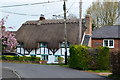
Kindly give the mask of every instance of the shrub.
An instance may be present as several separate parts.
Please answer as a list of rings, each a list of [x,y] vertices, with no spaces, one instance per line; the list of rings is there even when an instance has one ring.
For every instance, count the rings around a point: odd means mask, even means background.
[[[107,47],[98,47],[99,51],[97,54],[97,60],[96,58],[97,62],[96,60],[97,64],[97,69],[103,70],[107,70],[105,69],[109,70],[110,66],[110,55],[109,48]]]
[[[14,56],[14,60],[19,60],[19,56]]]
[[[2,60],[2,56],[0,56],[0,60]]]
[[[63,63],[64,58],[62,57],[58,57],[58,63],[61,64]]]
[[[97,69],[101,70],[105,70],[109,69],[110,66],[109,61],[109,48],[105,47],[101,47],[93,48],[88,47],[79,45],[74,45],[70,46],[70,55],[69,64],[71,68],[75,68],[84,70],[88,69],[92,69],[97,70]]]
[[[2,60],[7,60],[6,57],[7,56],[2,56]]]
[[[36,57],[32,56],[28,57],[24,56],[2,56],[2,60],[7,60],[12,61],[16,60],[17,61],[40,61],[40,57]]]
[[[39,57],[35,57],[35,61],[40,61],[41,58]]]
[[[78,45],[73,45],[71,46],[70,47],[70,56],[69,63],[71,68],[85,69],[89,68],[88,67],[87,63],[87,59],[84,59],[88,56],[86,56],[87,52],[87,48],[89,47]],[[85,55],[85,53],[86,53],[86,54]]]
[[[19,61],[25,61],[25,56],[19,56]]]
[[[6,60],[11,61],[15,60],[14,59],[14,56],[6,56]]]
[[[111,58],[110,62],[111,60],[112,73],[115,75],[119,75],[120,77],[120,51],[112,51],[111,54]]]

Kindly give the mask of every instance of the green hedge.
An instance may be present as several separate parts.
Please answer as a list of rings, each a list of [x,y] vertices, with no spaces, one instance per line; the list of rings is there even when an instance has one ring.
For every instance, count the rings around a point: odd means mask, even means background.
[[[40,57],[30,56],[31,57],[23,56],[2,56],[2,60],[15,61],[40,61]]]
[[[58,57],[58,63],[61,64],[63,63],[64,59],[63,57]]]
[[[111,68],[113,75],[119,75],[120,77],[120,50],[115,50],[117,51],[111,51],[111,64],[112,70]]]
[[[97,69],[101,70],[105,70],[109,69],[110,66],[109,61],[109,48],[105,47],[90,48],[90,47],[78,45],[71,45],[70,48],[70,54],[69,65],[71,68],[75,68],[85,70],[90,69],[97,70]]]

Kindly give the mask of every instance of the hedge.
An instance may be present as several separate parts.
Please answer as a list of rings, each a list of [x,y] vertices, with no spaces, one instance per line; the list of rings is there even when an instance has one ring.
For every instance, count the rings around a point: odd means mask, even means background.
[[[115,75],[119,75],[120,77],[120,51],[111,51],[111,61],[112,73]]]
[[[63,63],[64,59],[63,57],[58,57],[58,63],[61,64]]]
[[[69,65],[71,68],[75,68],[85,70],[89,69],[96,70],[108,70],[110,67],[109,56],[110,58],[109,53],[109,48],[105,47],[90,48],[90,47],[78,45],[71,45],[70,48],[70,52]]]
[[[2,60],[15,61],[40,61],[40,57],[30,56],[31,57],[21,56],[2,56]]]

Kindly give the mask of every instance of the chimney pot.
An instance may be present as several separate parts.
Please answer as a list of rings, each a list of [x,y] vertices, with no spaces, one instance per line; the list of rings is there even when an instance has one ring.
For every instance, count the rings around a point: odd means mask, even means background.
[[[45,20],[45,18],[43,14],[42,13],[39,19],[39,20],[43,21],[41,20]]]

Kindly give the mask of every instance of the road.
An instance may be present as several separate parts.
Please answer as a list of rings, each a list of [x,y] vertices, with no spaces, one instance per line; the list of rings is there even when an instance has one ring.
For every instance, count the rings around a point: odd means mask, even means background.
[[[46,65],[32,64],[25,64],[11,63],[3,63],[3,64],[2,66],[6,68],[6,67],[17,72],[21,78],[102,78],[100,79],[105,78],[100,76],[99,75],[87,72],[85,72],[69,68],[67,68],[55,65]]]

